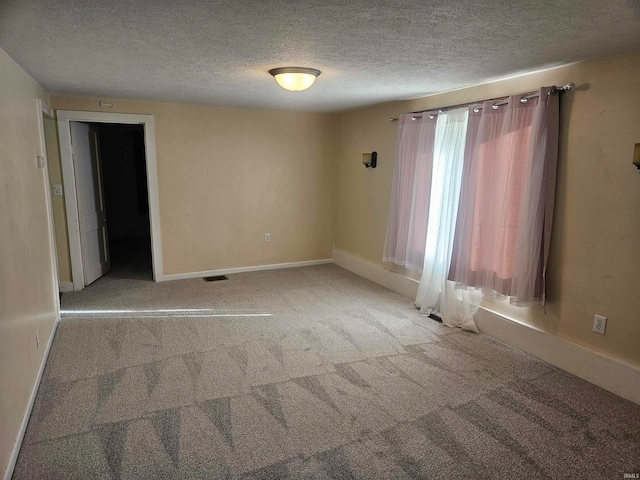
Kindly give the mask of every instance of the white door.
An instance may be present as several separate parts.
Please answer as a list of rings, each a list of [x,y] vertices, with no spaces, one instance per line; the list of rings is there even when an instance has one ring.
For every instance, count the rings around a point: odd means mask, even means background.
[[[109,270],[110,266],[109,260],[106,221],[97,129],[91,125],[79,122],[71,122],[71,134],[76,184],[79,223],[84,279],[84,284],[89,285]]]

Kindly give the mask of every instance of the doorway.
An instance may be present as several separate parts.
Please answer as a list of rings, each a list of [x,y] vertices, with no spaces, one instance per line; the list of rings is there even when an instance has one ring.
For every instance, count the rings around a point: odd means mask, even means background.
[[[144,279],[152,280],[151,232],[150,228],[144,133],[142,125],[104,124],[91,124],[97,131],[98,144],[103,183],[103,192],[106,211],[106,233],[110,266],[109,276],[121,278]]]
[[[80,290],[109,271],[111,276],[152,279],[156,281],[162,277],[155,149],[152,116],[90,112],[57,111],[66,208],[69,231],[69,247],[74,290]]]

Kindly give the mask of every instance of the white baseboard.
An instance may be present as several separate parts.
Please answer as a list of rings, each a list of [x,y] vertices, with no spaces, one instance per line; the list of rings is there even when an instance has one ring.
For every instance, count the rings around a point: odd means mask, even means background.
[[[486,308],[482,307],[478,315],[478,327],[480,331],[536,357],[630,401],[640,405],[640,369],[634,366],[566,340],[523,323]]]
[[[59,292],[72,292],[74,289],[74,284],[71,282],[60,282],[59,285]]]
[[[157,282],[165,281],[198,278],[231,274],[278,269],[301,267],[310,266],[333,263],[333,259],[319,259],[321,260],[316,260],[275,264],[252,266],[213,270],[175,274],[163,275],[156,279]]]
[[[60,317],[58,314],[53,326],[50,337],[47,343],[32,390],[22,422],[6,469],[4,475],[4,480],[10,480],[13,475],[19,452],[23,442],[27,427],[34,404],[36,396],[49,355],[50,351],[55,335]]]
[[[417,294],[419,283],[415,280],[391,271],[362,258],[334,248],[333,253],[333,263],[345,269],[407,297],[415,300]]]
[[[640,404],[640,369],[636,367],[538,329],[503,315],[486,307],[481,307],[478,316],[478,327],[480,331],[546,362],[635,403]],[[419,282],[391,271],[364,259],[342,251],[333,249],[333,259],[335,264],[367,279],[412,299],[416,298]]]

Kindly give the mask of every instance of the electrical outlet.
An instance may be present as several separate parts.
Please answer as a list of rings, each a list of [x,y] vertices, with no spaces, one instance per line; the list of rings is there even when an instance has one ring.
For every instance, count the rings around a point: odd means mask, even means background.
[[[604,335],[605,333],[607,318],[599,315],[595,315],[594,319],[593,330],[595,332]]]
[[[56,196],[62,196],[63,194],[63,189],[61,184],[53,184],[53,195]]]
[[[37,350],[41,349],[40,348],[40,345],[39,330],[36,330],[36,342]]]
[[[265,233],[264,236],[264,241],[265,243],[269,243],[271,240],[270,233]]]

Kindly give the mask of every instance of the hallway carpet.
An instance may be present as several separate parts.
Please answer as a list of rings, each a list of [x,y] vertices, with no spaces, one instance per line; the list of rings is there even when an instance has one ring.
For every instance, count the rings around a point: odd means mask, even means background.
[[[14,479],[345,479],[549,478],[622,479],[624,473],[640,473],[640,407],[482,334],[453,330],[417,313],[410,300],[332,265],[230,275],[229,280],[209,283],[196,279],[156,284],[142,279],[105,277],[83,291],[62,295],[64,316],[59,325],[15,471]]]

